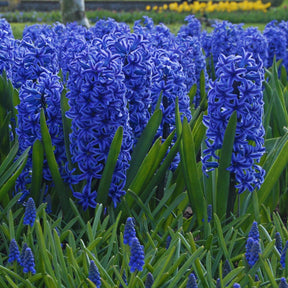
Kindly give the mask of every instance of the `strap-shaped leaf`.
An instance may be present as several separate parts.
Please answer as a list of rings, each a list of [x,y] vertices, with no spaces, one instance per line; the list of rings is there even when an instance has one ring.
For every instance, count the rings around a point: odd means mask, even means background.
[[[185,117],[183,121],[182,134],[182,145],[180,149],[182,170],[183,172],[188,194],[189,199],[192,209],[196,216],[198,224],[201,225],[203,217],[203,197],[204,197],[199,175],[197,167],[195,149],[194,138],[191,132],[191,130],[186,117]]]
[[[8,168],[13,162],[17,154],[19,148],[19,144],[17,140],[14,144],[6,157],[3,161],[0,167],[0,177],[6,172]]]
[[[217,185],[216,198],[216,208],[217,214],[221,219],[225,214],[227,209],[228,201],[228,197],[232,197],[230,194],[230,173],[227,169],[231,164],[232,153],[236,129],[237,121],[237,115],[235,110],[231,116],[227,125],[224,137],[223,144],[221,151],[221,154],[219,162],[218,175]],[[235,192],[232,188],[231,193]]]
[[[288,147],[288,140],[284,145],[280,152],[278,156],[271,167],[268,171],[263,183],[258,192],[258,197],[259,203],[264,204],[265,206],[265,202],[272,190],[274,186],[277,182],[278,181],[281,174],[284,169],[288,164],[288,155],[287,151]],[[249,213],[254,210],[253,209],[253,205],[251,202],[248,207],[247,212]]]
[[[157,159],[161,146],[161,138],[159,137],[155,142],[151,148],[149,152],[143,161],[140,167],[137,172],[137,173],[129,187],[130,191],[131,190],[138,195],[143,188],[145,183],[147,180],[149,175],[151,175],[151,172],[153,168],[155,160]],[[133,201],[132,198],[127,198],[127,201],[130,205],[129,204],[130,208]]]
[[[157,171],[150,180],[145,189],[141,195],[142,200],[143,199],[147,198],[149,194],[154,188],[154,187],[158,186],[161,181],[163,181],[164,178],[172,162],[176,155],[179,151],[180,142],[180,138],[178,138],[161,164]],[[162,146],[162,148],[165,144],[165,142],[170,138],[168,137]],[[173,131],[171,134],[173,133],[174,136],[174,132]]]
[[[125,189],[127,189],[130,185],[135,177],[137,173],[138,169],[146,156],[155,138],[155,135],[160,124],[162,119],[162,111],[160,110],[156,110],[151,117],[140,137],[136,145],[133,150],[133,152],[131,156],[130,166],[127,172],[127,175]]]
[[[68,203],[69,195],[66,193],[68,192],[62,179],[59,170],[59,168],[54,155],[52,142],[46,122],[44,111],[43,108],[40,113],[40,124],[43,143],[44,149],[45,152],[48,165],[52,178],[55,184],[56,191],[57,193],[56,194],[64,211],[66,206],[68,208],[69,201]]]
[[[40,194],[39,193],[41,189],[42,180],[43,176],[43,174],[42,176],[43,168],[44,154],[44,150],[43,143],[39,140],[38,139],[34,142],[33,146],[32,155],[32,176],[31,195],[33,197]]]
[[[26,164],[30,147],[28,147],[23,153],[9,168],[2,176],[0,179],[0,200],[2,203],[3,199],[6,205],[9,199],[8,196],[8,192],[12,189],[18,177],[24,168]]]
[[[61,94],[61,103],[60,101],[62,118],[63,128],[64,140],[66,155],[70,170],[72,167],[71,157],[70,148],[70,142],[69,135],[71,131],[71,128],[72,120],[66,117],[66,113],[70,108],[68,103],[68,99],[66,96],[66,91],[64,88]]]
[[[105,164],[104,170],[100,181],[97,193],[97,203],[102,203],[105,207],[108,197],[109,189],[111,185],[112,178],[115,168],[117,161],[121,148],[123,136],[123,128],[121,125],[117,130],[112,141],[108,155],[107,160]]]

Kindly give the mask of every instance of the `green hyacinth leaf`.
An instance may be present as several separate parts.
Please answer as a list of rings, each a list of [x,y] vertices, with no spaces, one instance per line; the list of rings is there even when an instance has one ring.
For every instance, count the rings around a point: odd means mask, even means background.
[[[98,203],[102,203],[105,207],[108,198],[109,190],[109,189],[111,185],[112,178],[116,165],[117,161],[121,148],[123,136],[123,128],[121,125],[117,130],[115,134],[112,142],[110,148],[107,159],[101,179],[99,185],[97,193],[97,199],[96,199]]]

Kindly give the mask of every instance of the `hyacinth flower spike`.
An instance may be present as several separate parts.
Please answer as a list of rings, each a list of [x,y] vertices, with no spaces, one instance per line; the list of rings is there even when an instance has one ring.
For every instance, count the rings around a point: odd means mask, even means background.
[[[210,89],[208,92],[208,109],[207,114],[203,118],[203,123],[207,128],[205,141],[207,148],[203,151],[202,162],[203,173],[208,176],[208,172],[219,166],[218,162],[219,158],[218,151],[222,149],[226,129],[229,121],[232,115],[236,115],[236,130],[232,150],[232,155],[230,165],[227,169],[230,173],[230,187],[229,194],[232,201],[226,204],[226,214],[233,206],[237,193],[240,194],[246,191],[252,192],[256,189],[259,189],[264,180],[265,170],[258,164],[265,151],[264,142],[264,138],[265,132],[262,121],[264,110],[262,83],[264,79],[264,70],[262,65],[262,61],[256,62],[252,54],[242,49],[241,55],[233,54],[227,56],[220,54],[216,68],[216,80],[209,83]]]
[[[30,197],[26,203],[25,206],[25,211],[23,223],[25,225],[30,225],[32,227],[34,224],[36,217],[36,208],[34,200]]]

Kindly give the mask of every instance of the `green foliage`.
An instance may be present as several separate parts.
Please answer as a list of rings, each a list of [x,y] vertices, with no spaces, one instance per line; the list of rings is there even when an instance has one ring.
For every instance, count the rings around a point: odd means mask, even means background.
[[[14,199],[5,208],[0,210],[0,233],[2,241],[0,247],[0,271],[1,287],[89,287],[95,287],[88,279],[88,273],[90,260],[94,261],[101,275],[102,287],[119,287],[120,283],[124,287],[144,287],[145,280],[148,272],[152,273],[155,281],[152,287],[185,287],[189,275],[192,271],[196,274],[198,281],[198,287],[216,287],[217,279],[221,283],[221,287],[232,287],[233,283],[240,283],[242,287],[248,287],[271,284],[275,288],[281,277],[287,277],[286,272],[280,265],[280,255],[275,246],[275,232],[279,232],[285,240],[288,236],[288,231],[278,214],[274,213],[268,222],[259,225],[261,248],[260,258],[251,269],[245,259],[245,245],[247,240],[249,229],[244,229],[245,223],[250,216],[233,217],[229,223],[222,224],[215,213],[211,221],[205,224],[197,230],[190,231],[184,222],[181,214],[177,215],[168,227],[167,232],[163,232],[163,220],[149,221],[145,217],[145,213],[136,218],[136,235],[144,246],[145,256],[145,264],[142,271],[130,273],[129,263],[130,251],[128,246],[123,244],[123,236],[124,226],[120,221],[121,213],[114,219],[105,213],[102,204],[96,207],[94,216],[87,223],[76,212],[67,224],[59,215],[54,217],[47,215],[44,203],[37,208],[37,217],[33,227],[23,225],[23,212]],[[23,273],[22,268],[19,264],[7,262],[9,251],[9,244],[12,239],[16,239],[21,251],[24,242],[32,249],[35,259],[36,274]],[[230,271],[224,271],[224,262],[229,263]],[[207,225],[207,237],[203,232],[202,228]],[[168,234],[171,240],[169,245],[165,244]],[[123,274],[126,274],[127,284],[123,281]],[[255,279],[255,273],[260,280]]]
[[[18,151],[19,145],[17,140],[15,131],[17,123],[17,113],[15,107],[18,103],[19,100],[17,90],[13,88],[11,81],[7,79],[5,71],[0,77],[0,150],[0,203],[7,204],[12,194],[11,192],[14,186],[16,180],[25,166],[30,148],[27,149],[20,157],[16,157]]]

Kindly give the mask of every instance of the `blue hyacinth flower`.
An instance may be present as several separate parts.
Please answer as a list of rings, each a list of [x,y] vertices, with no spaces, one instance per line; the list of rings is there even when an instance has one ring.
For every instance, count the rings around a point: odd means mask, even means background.
[[[228,169],[235,177],[236,181],[235,188],[241,193],[247,190],[251,192],[255,189],[259,189],[264,180],[265,170],[258,164],[265,150],[264,145],[264,138],[265,132],[262,121],[264,111],[263,102],[262,82],[264,78],[264,71],[262,65],[256,63],[252,57],[252,53],[247,52],[243,49],[241,55],[230,55],[226,57],[223,53],[220,56],[216,68],[216,80],[209,83],[210,89],[208,92],[208,113],[203,118],[203,122],[207,129],[205,142],[208,148],[203,151],[202,163],[203,171],[208,176],[208,172],[218,167],[218,150],[222,148],[224,138],[224,134],[229,120],[235,110],[237,114],[237,123],[231,163]]]

